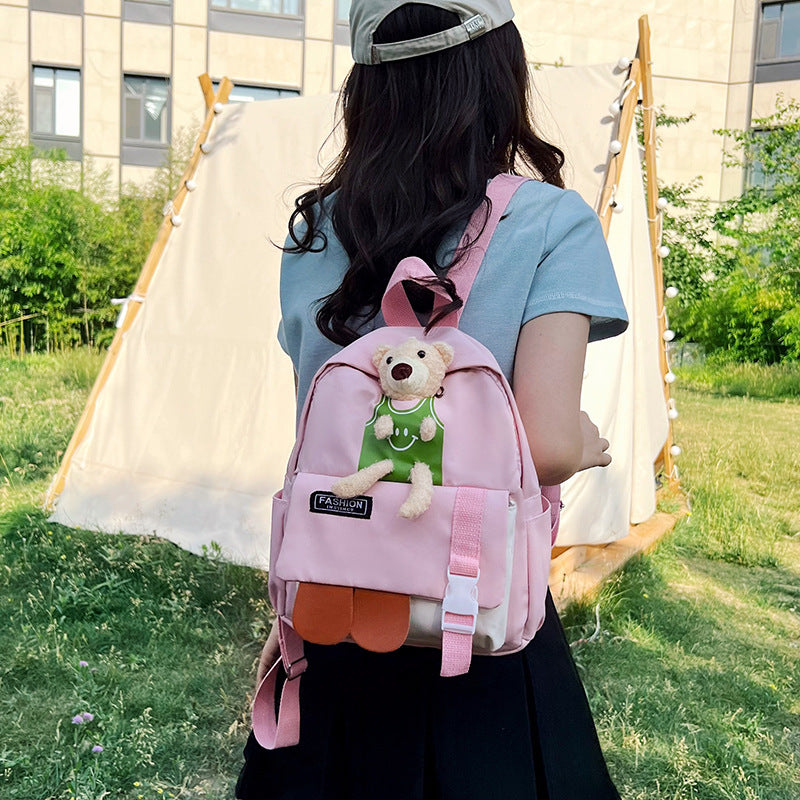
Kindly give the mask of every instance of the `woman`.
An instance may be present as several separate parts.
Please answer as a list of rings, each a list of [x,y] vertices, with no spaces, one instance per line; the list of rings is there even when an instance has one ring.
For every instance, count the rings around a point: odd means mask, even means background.
[[[534,134],[528,111],[528,66],[508,0],[440,0],[402,5],[396,0],[353,0],[350,32],[356,63],[343,88],[341,102],[346,139],[342,154],[318,186],[297,198],[281,270],[281,342],[296,366],[299,409],[316,369],[342,346],[383,324],[379,303],[396,264],[407,255],[425,259],[453,300],[443,313],[462,303],[446,275],[467,220],[485,202],[486,183],[496,174],[523,171],[537,178],[519,187],[493,238],[464,310],[460,328],[489,348],[512,383],[541,484],[559,484],[580,469],[609,465],[608,443],[579,407],[586,343],[624,332],[628,320],[596,215],[576,193],[562,189],[563,153]],[[498,657],[474,657],[468,675],[440,679],[438,650],[406,647],[389,654],[371,653],[351,644],[305,647],[309,664],[301,692],[302,734],[297,746],[266,752],[250,736],[236,794],[243,800],[274,798],[372,800],[474,799],[619,800],[603,760],[588,704],[549,593],[546,620],[531,644],[519,653]],[[431,321],[431,292],[417,289],[410,298],[421,320]],[[262,653],[258,679],[279,656],[274,630]]]

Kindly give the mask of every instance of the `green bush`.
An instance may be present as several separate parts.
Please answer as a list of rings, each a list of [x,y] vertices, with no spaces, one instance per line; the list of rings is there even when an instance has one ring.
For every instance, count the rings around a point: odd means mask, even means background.
[[[709,202],[695,197],[700,182],[661,187],[661,193],[670,203],[670,211],[664,218],[664,241],[672,250],[664,265],[665,284],[677,286],[681,294],[667,305],[671,326],[682,339],[700,343],[708,354],[723,354],[729,360],[770,364],[800,358],[800,102],[779,98],[772,116],[754,120],[752,129],[716,131],[733,143],[733,150],[725,154],[725,163],[764,179],[712,211]],[[665,124],[684,124],[687,120],[661,116]]]
[[[40,152],[30,144],[22,128],[18,103],[13,92],[7,92],[0,104],[0,340],[10,352],[56,349],[78,345],[107,345],[113,335],[117,309],[110,302],[112,298],[126,296],[132,289],[162,219],[162,208],[174,189],[179,159],[171,153],[166,164],[146,187],[125,186],[121,192],[112,189],[109,173],[96,171],[88,157],[83,163],[69,162],[62,151]],[[180,147],[186,150],[185,136]]]
[[[742,362],[773,363],[800,357],[800,306],[798,300],[788,288],[766,284],[738,270],[715,282],[706,295],[688,306],[683,314],[677,318],[686,337],[703,345],[707,353],[723,352],[731,359]]]

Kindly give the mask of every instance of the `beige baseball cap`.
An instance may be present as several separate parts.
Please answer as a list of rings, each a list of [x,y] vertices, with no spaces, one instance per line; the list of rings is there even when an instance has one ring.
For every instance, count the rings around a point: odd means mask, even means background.
[[[354,60],[358,63],[370,65],[428,54],[461,44],[477,37],[510,21],[514,13],[509,0],[425,0],[425,4],[456,13],[462,21],[459,25],[444,31],[415,39],[383,44],[373,44],[374,33],[384,18],[401,6],[407,4],[410,0],[352,0],[349,17],[350,21],[351,47]]]

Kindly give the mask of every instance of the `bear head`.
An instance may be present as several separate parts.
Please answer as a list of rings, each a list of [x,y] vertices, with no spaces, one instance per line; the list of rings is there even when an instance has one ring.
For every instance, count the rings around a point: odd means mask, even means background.
[[[394,347],[383,345],[379,346],[373,355],[373,363],[378,370],[383,393],[388,397],[398,400],[408,400],[434,396],[439,390],[448,367],[453,359],[453,348],[444,342],[424,343],[413,337]]]

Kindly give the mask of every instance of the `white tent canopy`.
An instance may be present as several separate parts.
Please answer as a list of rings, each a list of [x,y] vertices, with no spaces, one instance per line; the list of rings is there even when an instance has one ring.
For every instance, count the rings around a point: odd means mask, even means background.
[[[281,252],[269,241],[283,243],[292,199],[318,175],[325,160],[317,155],[333,124],[333,96],[295,98],[226,106],[210,130],[211,151],[202,157],[195,178],[197,189],[188,196],[181,212],[182,225],[172,231],[140,311],[125,334],[116,362],[100,394],[86,433],[75,451],[51,519],[75,527],[136,534],[156,534],[196,553],[216,542],[228,559],[259,566],[267,565],[271,495],[279,488],[294,433],[294,394],[291,365],[274,338],[279,320],[278,283]],[[656,299],[638,147],[632,142],[616,195],[625,211],[614,215],[608,242],[631,323],[624,335],[589,345],[582,406],[611,442],[612,466],[577,474],[565,484],[563,520],[558,544],[603,543],[627,536],[630,524],[646,520],[655,510],[653,463],[667,437],[668,424],[658,357],[659,339]],[[567,181],[598,209],[614,125],[607,106],[619,93],[623,77],[610,65],[535,71],[537,119],[541,130],[568,153]],[[334,152],[335,142],[328,141],[327,156]]]

